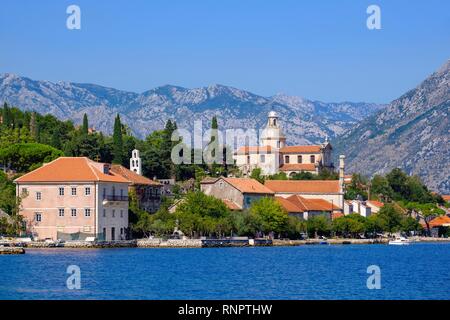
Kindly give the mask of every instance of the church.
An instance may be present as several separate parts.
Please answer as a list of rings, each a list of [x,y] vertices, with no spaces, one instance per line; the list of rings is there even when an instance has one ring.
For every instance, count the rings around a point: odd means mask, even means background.
[[[286,138],[280,125],[279,118],[276,112],[270,111],[266,127],[262,132],[259,146],[245,146],[241,147],[235,152],[234,157],[236,165],[242,172],[245,176],[249,176],[254,168],[260,168],[263,175],[272,175],[283,171],[289,177],[296,173],[305,172],[309,172],[313,174],[319,174],[323,169],[334,170],[332,159],[332,147],[327,138],[321,145],[302,145],[290,146],[286,145]]]

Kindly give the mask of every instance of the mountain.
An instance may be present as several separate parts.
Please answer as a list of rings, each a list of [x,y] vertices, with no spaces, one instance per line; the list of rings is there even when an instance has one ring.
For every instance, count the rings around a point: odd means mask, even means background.
[[[400,167],[410,174],[417,174],[433,190],[446,194],[450,194],[450,64],[450,60],[419,85],[391,103],[383,110],[370,116],[339,138],[335,146],[337,153],[343,153],[347,155],[347,168],[352,172],[360,172],[369,175],[380,173],[385,173],[396,167]]]
[[[289,143],[321,143],[327,135],[332,139],[374,112],[380,110],[383,106],[371,103],[325,103],[281,94],[270,97],[263,97],[243,90],[221,85],[212,85],[207,87],[190,89],[168,85],[152,89],[141,94],[113,89],[91,84],[84,84],[65,82],[38,81],[8,73],[0,75],[0,102],[5,101],[24,110],[33,110],[45,114],[50,113],[61,119],[70,119],[77,123],[81,123],[84,112],[88,114],[91,126],[106,133],[111,133],[115,114],[119,112],[124,123],[128,125],[135,135],[142,138],[154,130],[163,128],[168,119],[176,120],[179,128],[191,129],[195,120],[202,120],[205,131],[210,125],[211,118],[216,114],[219,119],[219,126],[224,129],[233,128],[253,128],[258,129],[265,125],[268,112],[275,109],[280,115]]]

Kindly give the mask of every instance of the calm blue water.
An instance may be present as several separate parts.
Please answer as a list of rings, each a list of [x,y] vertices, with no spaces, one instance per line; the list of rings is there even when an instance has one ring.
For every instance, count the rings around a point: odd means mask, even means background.
[[[190,249],[110,249],[82,250],[74,249],[28,250],[25,255],[0,256],[0,299],[450,299],[450,244],[415,244],[408,246],[366,245],[280,247],[256,248]],[[78,265],[81,269],[81,290],[70,290],[66,288],[67,270],[68,265]],[[381,269],[381,290],[368,290],[366,284],[368,275],[366,271],[369,265],[378,265]]]

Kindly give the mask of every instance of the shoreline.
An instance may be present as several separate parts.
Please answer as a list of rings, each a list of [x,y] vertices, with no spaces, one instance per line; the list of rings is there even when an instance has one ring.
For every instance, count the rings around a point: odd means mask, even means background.
[[[296,240],[262,239],[171,239],[165,240],[159,239],[146,239],[115,241],[78,241],[56,242],[36,242],[38,241],[26,242],[0,241],[0,254],[6,254],[23,253],[24,248],[29,249],[51,249],[56,248],[79,249],[137,248],[217,248],[240,247],[286,247],[310,245],[355,245],[388,244],[389,239],[385,238],[381,239],[348,239],[344,238],[323,240],[321,239]],[[420,237],[412,239],[414,243],[450,243],[450,238],[432,238]]]

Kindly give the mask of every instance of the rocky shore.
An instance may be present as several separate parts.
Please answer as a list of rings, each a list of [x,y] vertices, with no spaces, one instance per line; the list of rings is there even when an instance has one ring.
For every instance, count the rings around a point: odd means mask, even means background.
[[[4,247],[0,246],[0,255],[20,254],[24,254],[25,252],[24,248],[22,247]]]
[[[272,246],[291,246],[314,245],[326,244],[335,245],[351,245],[359,244],[363,245],[372,244],[387,244],[390,240],[386,238],[378,239],[329,239],[325,240],[321,239],[296,240],[264,239],[247,239],[243,238],[237,239],[168,239],[155,238],[151,239],[126,240],[120,241],[82,241],[50,242],[34,241],[28,242],[0,241],[0,254],[25,253],[24,248],[79,248],[83,249],[96,248],[214,248],[237,247]],[[433,238],[419,237],[410,239],[414,242],[450,242],[450,238]]]

